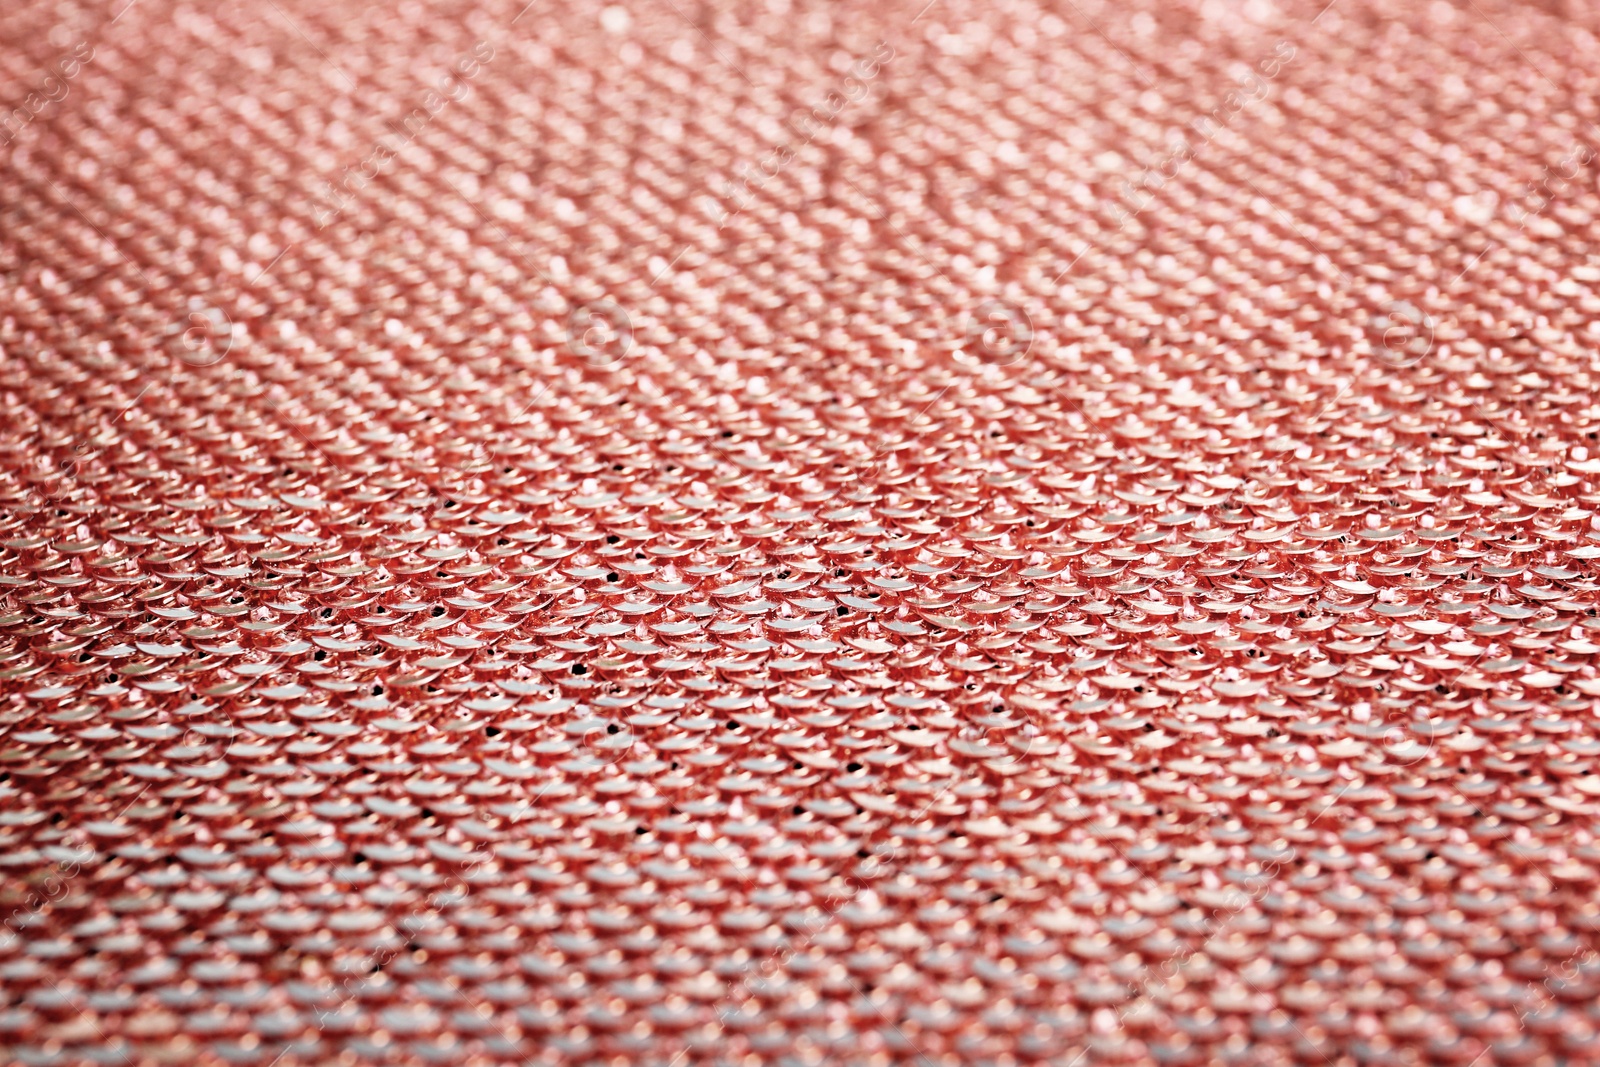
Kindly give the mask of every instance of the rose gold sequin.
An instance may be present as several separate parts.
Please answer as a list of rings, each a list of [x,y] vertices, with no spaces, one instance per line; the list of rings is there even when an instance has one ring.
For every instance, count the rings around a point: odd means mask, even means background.
[[[585,4],[13,3],[0,20],[0,866],[0,1063],[209,1064],[1542,1064],[1599,1062],[1600,412],[1596,408],[1596,16],[1576,4],[1273,1]]]

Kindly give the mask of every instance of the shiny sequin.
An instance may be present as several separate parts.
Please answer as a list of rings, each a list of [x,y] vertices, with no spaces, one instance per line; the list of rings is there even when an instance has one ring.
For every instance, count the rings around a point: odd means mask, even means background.
[[[1555,1064],[1599,1061],[1600,421],[1596,392],[1595,14],[1572,4],[1273,1],[575,4],[21,3],[0,20],[0,670],[0,1063],[109,1064]]]

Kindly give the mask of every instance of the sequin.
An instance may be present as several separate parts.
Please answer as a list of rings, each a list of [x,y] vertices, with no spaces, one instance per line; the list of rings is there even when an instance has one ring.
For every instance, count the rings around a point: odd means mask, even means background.
[[[1594,139],[1595,16],[1574,5],[1275,2],[728,4],[533,5],[432,0],[382,9],[290,0],[205,7],[145,0],[100,9],[27,4],[0,15],[0,519],[0,1057],[26,1064],[620,1063],[1588,1063],[1600,1056],[1598,487]]]

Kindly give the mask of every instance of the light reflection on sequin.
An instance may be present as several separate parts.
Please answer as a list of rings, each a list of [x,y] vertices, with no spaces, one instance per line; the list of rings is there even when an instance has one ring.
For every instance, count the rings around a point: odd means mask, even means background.
[[[1589,1062],[1600,1056],[1594,1013],[1600,475],[1592,361],[1596,271],[1585,74],[1599,63],[1590,15],[1529,5],[1199,4],[696,6],[624,2],[601,11],[439,1],[384,11],[284,0],[194,12],[142,0],[93,32],[94,61],[5,145],[0,189],[0,675],[0,1047],[24,1063],[186,1057],[209,1063],[440,1062]],[[329,217],[322,195],[478,40],[495,61]],[[87,28],[42,5],[7,13],[2,34],[40,76]],[[847,108],[828,99],[880,41],[894,53]],[[1225,99],[1286,42],[1295,54],[1239,109]],[[1222,107],[1230,117],[1184,153],[1172,136]],[[730,206],[719,179],[769,163]],[[833,120],[792,140],[795,107]]]

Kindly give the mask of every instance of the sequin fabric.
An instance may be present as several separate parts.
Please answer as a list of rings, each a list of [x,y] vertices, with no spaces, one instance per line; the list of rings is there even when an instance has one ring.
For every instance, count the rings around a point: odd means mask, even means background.
[[[0,30],[0,921],[0,1061],[21,1064],[1575,1064],[1600,1062],[1599,774],[1600,486],[1595,163],[1600,57],[1593,8],[1555,3],[1052,2],[503,4],[499,2],[7,4]]]

